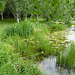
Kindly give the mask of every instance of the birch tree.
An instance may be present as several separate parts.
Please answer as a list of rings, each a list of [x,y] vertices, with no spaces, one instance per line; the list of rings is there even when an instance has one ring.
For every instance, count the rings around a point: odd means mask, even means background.
[[[2,0],[0,0],[0,13],[2,20],[4,19],[3,16],[4,11],[6,2]]]

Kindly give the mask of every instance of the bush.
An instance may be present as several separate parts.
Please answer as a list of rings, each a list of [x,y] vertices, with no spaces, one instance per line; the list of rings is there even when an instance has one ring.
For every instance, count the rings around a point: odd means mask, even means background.
[[[24,21],[18,24],[16,24],[12,26],[10,26],[6,28],[5,29],[2,34],[2,38],[4,39],[10,36],[13,36],[17,34],[17,35],[26,37],[31,35],[33,31],[33,29],[32,24],[28,21],[26,22]]]
[[[63,52],[62,55],[60,53],[58,56],[57,62],[62,66],[69,68],[75,68],[75,44],[73,43],[72,42],[70,48],[69,52],[65,52],[67,53]]]

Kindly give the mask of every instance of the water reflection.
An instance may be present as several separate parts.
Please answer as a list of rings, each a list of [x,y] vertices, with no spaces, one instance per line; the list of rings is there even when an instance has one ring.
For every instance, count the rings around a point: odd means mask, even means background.
[[[49,58],[45,58],[40,64],[42,66],[39,66],[39,68],[43,74],[44,75],[74,75],[74,72],[72,70],[68,71],[69,70],[59,67],[61,66],[56,66],[56,57],[47,57]]]

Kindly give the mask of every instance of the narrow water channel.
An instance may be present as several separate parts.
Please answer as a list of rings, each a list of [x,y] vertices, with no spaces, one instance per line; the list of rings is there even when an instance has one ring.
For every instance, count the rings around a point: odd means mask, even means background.
[[[68,69],[61,68],[60,66],[55,66],[57,65],[56,62],[56,57],[55,57],[49,56],[51,57],[46,58],[39,64],[39,68],[43,74],[44,75],[75,75],[75,74],[72,70],[68,71]],[[68,33],[67,38],[69,41],[74,41],[75,43],[75,31],[72,31],[75,29],[73,25],[72,28],[68,29]]]

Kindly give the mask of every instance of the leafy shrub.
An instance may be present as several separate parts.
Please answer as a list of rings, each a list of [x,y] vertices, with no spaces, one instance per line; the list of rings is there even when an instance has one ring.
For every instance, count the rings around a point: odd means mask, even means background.
[[[22,36],[26,37],[31,35],[33,31],[33,29],[32,24],[28,21],[26,22],[24,21],[18,24],[16,24],[12,26],[7,27],[3,32],[2,34],[2,38],[4,38],[4,39],[10,36],[14,36],[16,34],[20,35],[18,36]]]
[[[69,68],[75,68],[75,44],[73,43],[71,43],[69,52],[63,52],[62,55],[60,53],[58,56],[57,62],[61,64],[59,65]]]

